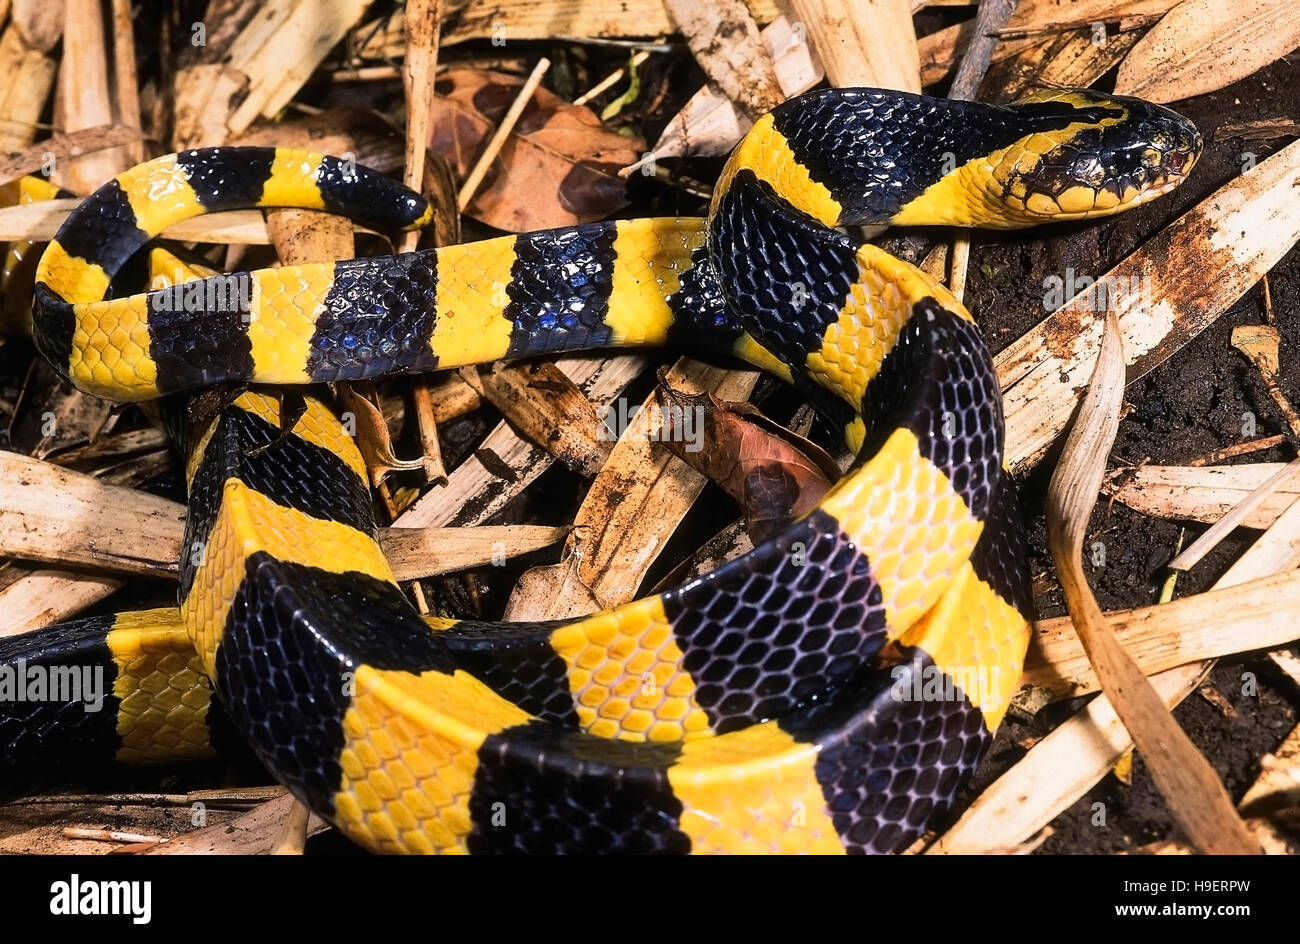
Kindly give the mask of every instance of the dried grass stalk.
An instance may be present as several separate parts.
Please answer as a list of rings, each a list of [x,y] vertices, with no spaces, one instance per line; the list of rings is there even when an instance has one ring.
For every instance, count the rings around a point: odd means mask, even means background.
[[[1124,386],[1124,356],[1118,321],[1109,311],[1093,377],[1049,487],[1047,520],[1050,549],[1073,621],[1105,694],[1128,729],[1172,815],[1185,834],[1202,853],[1249,854],[1261,851],[1246,829],[1217,775],[1166,709],[1154,688],[1117,640],[1089,587],[1081,563],[1086,530],[1104,476],[1107,457],[1117,433]]]

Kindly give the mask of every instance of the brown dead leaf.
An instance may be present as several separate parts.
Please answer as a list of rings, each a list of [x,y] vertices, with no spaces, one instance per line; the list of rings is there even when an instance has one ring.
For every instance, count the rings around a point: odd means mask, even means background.
[[[512,44],[522,40],[540,40],[553,42],[564,37],[609,38],[665,35],[673,31],[673,24],[663,3],[657,0],[463,0],[443,0],[442,44],[447,46],[472,40],[500,39]],[[395,9],[385,9],[378,19],[353,31],[357,40],[348,51],[364,59],[392,60],[403,56],[405,48],[404,9],[399,3]],[[779,11],[773,0],[746,0],[746,6],[757,22],[764,25],[777,17]]]
[[[50,378],[48,368],[40,367],[28,389],[35,395],[34,401],[22,403],[19,413],[19,419],[10,430],[10,439],[35,458],[43,458],[69,447],[93,441],[109,420],[112,405],[107,401],[83,394],[66,381]]]
[[[594,478],[608,459],[612,446],[595,408],[573,381],[551,362],[542,361],[515,365],[497,364],[461,368],[460,377],[483,398],[497,408],[518,434],[542,448],[575,473]]]
[[[998,62],[1050,41],[1061,34],[1073,30],[1088,30],[1090,35],[1096,24],[1106,24],[1108,43],[1124,33],[1149,25],[1182,0],[1021,0],[1006,28],[997,32],[1001,38],[993,53],[993,61]],[[975,19],[968,19],[922,37],[918,42],[920,56],[922,85],[927,86],[939,82],[953,70],[964,53],[975,31]],[[999,94],[998,100],[1010,100],[1014,95]]]
[[[139,130],[115,125],[103,125],[67,134],[56,134],[19,152],[7,155],[0,162],[0,181],[11,183],[15,178],[28,174],[34,174],[53,160],[68,159],[92,152],[139,140],[143,135]]]
[[[1113,312],[1108,312],[1094,374],[1048,488],[1047,507],[1048,544],[1074,625],[1106,695],[1143,756],[1149,772],[1175,821],[1200,852],[1249,854],[1260,850],[1235,813],[1230,797],[1212,767],[1165,708],[1160,695],[1116,637],[1089,587],[1081,560],[1089,520],[1105,471],[1106,460],[1118,430],[1125,375],[1125,362],[1120,325]]]
[[[726,155],[752,124],[737,105],[714,86],[706,83],[668,123],[653,149],[656,159],[694,154],[705,156]],[[801,31],[795,31],[786,17],[781,16],[763,29],[760,34],[766,52],[772,61],[784,97],[792,97],[806,91],[822,80],[825,74],[822,65]]]
[[[1048,32],[1085,26],[1095,22],[1111,22],[1144,17],[1158,17],[1183,0],[1021,0],[1008,22],[1008,31]]]
[[[1236,0],[1230,4],[1219,0],[1187,0],[1173,9],[1136,44],[1119,68],[1115,91],[1162,103],[1171,102],[1211,92],[1231,84],[1300,47],[1300,18],[1296,14],[1295,0]]]
[[[262,804],[229,822],[207,826],[141,850],[141,854],[175,855],[180,854],[269,854],[274,850],[283,830],[283,825],[299,802],[294,797],[286,795]],[[329,829],[329,823],[312,815],[304,827],[306,837]]]
[[[346,259],[354,255],[351,223],[344,218],[320,211],[291,208],[269,210],[267,215],[268,229],[282,261],[285,265],[297,265]]]
[[[764,418],[750,403],[725,404],[708,394],[692,395],[662,383],[659,389],[659,406],[663,416],[662,441],[674,454],[724,489],[745,511],[747,533],[755,544],[762,541],[814,507],[841,473],[833,461],[820,447]],[[708,443],[708,449],[698,448],[701,443]]]
[[[1101,41],[1092,27],[1052,34],[1045,42],[1033,43],[1013,57],[1004,68],[1008,77],[999,83],[997,101],[1012,101],[1037,88],[1056,86],[1086,88],[1119,63],[1142,36],[1138,30],[1101,34],[1105,40]]]
[[[911,4],[905,0],[790,0],[790,19],[804,25],[808,39],[825,68],[830,84],[837,87],[867,86],[917,92],[921,91],[918,47],[911,15]]]
[[[1115,470],[1105,489],[1111,496],[1144,515],[1169,519],[1215,522],[1285,467],[1283,463],[1255,463],[1242,465],[1215,467],[1193,466],[1148,466]],[[1300,498],[1300,481],[1293,480],[1283,484],[1250,511],[1240,522],[1240,526],[1255,529],[1266,529],[1293,503]]]
[[[378,485],[389,472],[396,470],[411,470],[422,468],[422,459],[402,460],[395,455],[390,434],[372,384],[367,381],[338,385],[337,392],[341,412],[340,417],[344,423],[355,424],[355,438],[372,478],[372,484]]]
[[[100,4],[94,0],[67,0],[63,45],[55,107],[55,124],[65,131],[70,132],[116,123],[120,118],[113,105],[111,92],[113,73],[109,60]],[[77,193],[88,193],[129,166],[130,162],[124,148],[94,150],[78,157],[57,162],[51,177],[57,183]]]
[[[504,231],[523,232],[601,220],[627,204],[625,186],[616,171],[640,157],[645,142],[604,130],[595,114],[585,107],[571,105],[545,89],[539,87],[466,210],[471,217]],[[510,74],[453,68],[438,77],[430,148],[449,162],[459,178],[465,179],[480,149],[520,91],[522,80]]]

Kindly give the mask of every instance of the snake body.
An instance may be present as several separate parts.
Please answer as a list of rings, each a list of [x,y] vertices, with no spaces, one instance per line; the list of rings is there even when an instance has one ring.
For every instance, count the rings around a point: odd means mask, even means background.
[[[130,169],[87,199],[59,230],[36,271],[34,326],[39,351],[86,392],[128,401],[228,384],[253,385],[190,439],[189,509],[178,613],[115,626],[93,621],[0,644],[0,666],[26,652],[50,659],[77,647],[114,666],[115,708],[134,702],[123,732],[167,727],[169,740],[204,749],[205,677],[239,735],[294,794],[364,847],[385,852],[900,852],[949,807],[984,751],[1017,684],[1028,636],[1029,594],[1014,491],[1004,471],[1001,403],[988,352],[963,305],[921,271],[840,230],[861,223],[939,223],[1009,227],[1117,212],[1176,186],[1197,158],[1201,140],[1184,118],[1144,102],[1086,92],[1052,92],[1003,108],[870,90],[822,90],[785,103],[758,121],[729,158],[706,218],[597,223],[410,254],[261,270],[106,300],[120,266],[165,226],[208,211],[254,206],[302,206],[342,213],[387,231],[424,225],[431,210],[417,194],[338,158],[281,149],[215,148],[170,155]],[[664,344],[736,355],[825,399],[858,458],[814,510],[742,557],[682,586],[581,619],[525,624],[422,620],[405,599],[380,551],[364,463],[327,402],[311,394],[301,416],[281,416],[281,400],[262,385],[323,383],[586,349]],[[156,705],[140,684],[159,652],[190,675]],[[35,720],[28,710],[26,747],[38,749],[76,724]]]

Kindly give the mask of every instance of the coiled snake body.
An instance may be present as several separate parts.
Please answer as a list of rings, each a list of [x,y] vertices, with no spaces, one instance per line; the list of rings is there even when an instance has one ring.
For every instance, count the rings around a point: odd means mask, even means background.
[[[374,173],[319,154],[242,147],[187,151],[134,167],[92,195],[68,219],[39,262],[34,334],[40,351],[86,392],[133,401],[220,384],[253,385],[191,439],[186,548],[180,583],[180,625],[165,612],[85,622],[0,643],[0,660],[99,660],[112,668],[111,722],[52,705],[0,710],[10,772],[61,745],[115,743],[100,754],[146,760],[204,751],[205,676],[236,729],[282,784],[357,842],[375,851],[899,852],[947,808],[982,754],[1017,683],[1028,636],[1025,562],[1013,490],[1004,472],[1000,397],[986,348],[962,304],[920,271],[836,228],[865,223],[1013,226],[1107,214],[1142,202],[1180,182],[1200,151],[1196,130],[1174,113],[1132,99],[1056,91],[1004,108],[867,90],[825,90],[790,101],[760,120],[734,152],[717,186],[708,218],[600,223],[403,255],[271,269],[196,283],[193,295],[170,289],[104,300],[121,265],[165,226],[208,211],[251,206],[302,206],[349,214],[385,231],[424,225],[431,213],[424,200]],[[281,402],[260,385],[323,383],[583,349],[668,344],[735,355],[833,399],[857,461],[813,511],[743,557],[680,587],[585,618],[537,625],[422,620],[407,602],[379,549],[364,463],[329,406],[313,395],[303,416],[281,422]]]

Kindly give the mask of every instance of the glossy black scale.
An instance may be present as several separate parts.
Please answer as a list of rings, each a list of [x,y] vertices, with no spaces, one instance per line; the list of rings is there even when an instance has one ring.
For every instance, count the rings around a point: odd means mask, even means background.
[[[437,253],[424,251],[375,259],[355,259],[335,263],[333,280],[317,315],[306,368],[313,381],[332,382],[409,371],[435,370],[438,360],[429,347],[436,323]]]
[[[616,259],[613,248],[617,235],[615,223],[595,223],[566,229],[525,235],[517,238],[510,282],[505,289],[509,301],[502,315],[513,325],[507,356],[511,358],[551,352],[599,348],[609,345],[612,330],[605,324]]]
[[[683,666],[697,683],[696,701],[719,733],[734,730],[777,716],[802,703],[836,689],[861,670],[884,642],[886,627],[880,587],[867,560],[840,531],[833,517],[815,510],[778,537],[762,544],[754,552],[663,594],[664,609],[683,655]]]
[[[775,128],[784,136],[800,164],[807,168],[812,179],[827,186],[843,208],[840,224],[886,223],[910,202],[954,168],[1009,146],[1028,134],[1060,130],[1075,122],[1096,120],[1113,113],[1102,109],[1078,109],[1063,103],[1022,104],[1012,108],[867,89],[830,89],[809,93],[778,106],[772,113]]]
[[[318,519],[343,524],[370,538],[378,532],[367,485],[336,455],[300,437],[282,435],[281,431],[260,417],[232,405],[221,416],[195,472],[190,491],[185,542],[181,559],[180,584],[182,601],[189,595],[193,576],[216,519],[225,481],[236,479],[277,504]],[[303,478],[300,472],[307,467],[316,471],[310,480]]]
[[[100,616],[66,623],[36,632],[0,639],[0,671],[9,675],[7,685],[15,686],[0,699],[0,797],[7,797],[62,775],[98,769],[110,764],[121,743],[116,733],[119,701],[112,691],[118,670],[105,639],[115,620],[112,616]],[[51,668],[65,673],[70,669],[80,674],[77,691],[83,695],[81,700],[56,699],[48,687],[42,700],[26,701],[17,692],[32,671],[41,671],[48,681]],[[97,710],[88,710],[82,667],[98,673],[102,702]]]
[[[848,853],[896,853],[906,850],[926,826],[947,811],[992,738],[979,711],[955,685],[951,697],[939,700],[912,697],[936,669],[929,656],[918,650],[906,650],[901,662],[862,678],[855,694],[792,713],[778,720],[778,725],[797,739],[821,744],[815,768],[828,810]]]
[[[331,811],[341,780],[340,753],[344,744],[343,718],[352,700],[349,674],[362,665],[382,670],[450,672],[453,666],[444,648],[406,602],[398,588],[358,573],[337,574],[275,560],[262,551],[248,558],[243,578],[232,602],[216,659],[215,691],[236,726],[259,757],[291,791],[318,810]]]
[[[722,197],[708,226],[710,259],[723,296],[742,327],[791,368],[796,375],[804,371],[808,353],[820,350],[827,326],[835,323],[854,283],[858,280],[857,246],[845,235],[814,224],[807,218],[772,200],[770,188],[747,170],[741,170]]]
[[[672,792],[666,772],[679,756],[680,745],[602,740],[557,729],[538,721],[489,736],[478,752],[478,768],[469,807],[474,828],[467,841],[471,853],[682,853],[690,851],[690,840],[680,829],[681,803]]]

